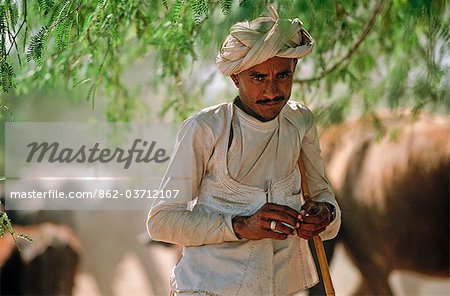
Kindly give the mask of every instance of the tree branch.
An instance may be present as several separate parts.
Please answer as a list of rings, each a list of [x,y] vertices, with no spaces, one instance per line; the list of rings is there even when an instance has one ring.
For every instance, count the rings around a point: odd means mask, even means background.
[[[75,8],[67,12],[62,18],[58,18],[58,20],[49,27],[49,31],[56,27],[58,25],[63,21],[69,16],[78,10],[82,3],[82,1],[80,1]],[[71,2],[69,2],[65,4],[71,4]],[[61,13],[63,11],[62,9]],[[69,7],[70,9],[70,6]]]
[[[11,44],[12,44],[10,47],[11,50],[13,44],[16,49],[16,52],[18,60],[19,66],[20,68],[22,65],[22,64],[21,60],[17,43],[15,38],[12,39],[11,36],[12,35],[10,30],[8,26],[7,29],[8,38]],[[17,35],[13,30],[14,36],[18,36]],[[9,49],[8,52],[10,51]]]
[[[320,80],[329,74],[337,69],[345,62],[350,59],[357,50],[364,40],[365,40],[373,26],[378,16],[381,12],[384,6],[385,0],[379,0],[375,6],[374,10],[370,18],[366,24],[361,34],[353,46],[349,50],[346,55],[339,60],[331,67],[323,71],[320,75],[313,77],[302,79],[297,79],[293,81],[296,83],[308,83]]]
[[[24,4],[24,10],[23,8],[24,15],[24,19],[19,27],[19,28],[12,38],[8,37],[10,38],[10,42],[11,44],[6,54],[0,61],[0,63],[4,61],[9,55],[13,47],[17,47],[16,39],[22,29],[23,25],[27,24],[27,8],[26,4]],[[60,18],[48,28],[49,31],[53,29],[64,20],[69,16],[78,10],[82,3],[82,1],[80,1],[75,8],[70,11],[69,11],[61,18]],[[26,3],[27,0],[24,0],[24,3]],[[9,29],[8,27],[8,31],[9,33]],[[67,2],[70,3],[72,2]]]
[[[12,17],[9,10],[6,11],[7,19],[7,30],[8,38],[11,44],[13,44],[16,49],[16,52],[18,60],[18,61],[20,68],[22,64],[19,52],[19,49],[15,37],[13,40],[11,37],[14,33],[14,36],[18,36],[17,35],[14,28],[14,24],[12,22]],[[13,33],[12,35],[9,27],[10,27]]]
[[[17,46],[16,39],[23,26],[23,25],[27,23],[27,8],[26,1],[28,0],[24,0],[23,8],[23,12],[24,18],[19,28],[12,38],[12,42],[11,40],[9,28],[8,29],[8,37],[10,40],[10,46],[6,54],[0,61],[0,63],[4,62],[6,60],[15,44],[15,46]]]

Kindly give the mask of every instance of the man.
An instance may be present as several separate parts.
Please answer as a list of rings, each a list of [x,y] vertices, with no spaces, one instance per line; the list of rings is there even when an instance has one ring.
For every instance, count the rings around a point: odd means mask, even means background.
[[[172,290],[179,295],[290,295],[307,288],[317,283],[317,274],[306,240],[320,234],[325,239],[335,237],[340,225],[340,210],[324,174],[317,133],[311,111],[298,103],[289,100],[297,60],[312,51],[313,40],[298,19],[290,20],[279,19],[275,10],[270,7],[271,17],[261,17],[249,22],[238,23],[233,26],[217,58],[219,71],[231,77],[240,94],[234,101],[207,108],[187,119],[181,127],[170,164],[162,183],[162,190],[181,190],[176,199],[162,199],[155,202],[150,210],[147,225],[148,232],[153,239],[179,244],[185,246],[183,256],[173,270],[171,277]],[[301,195],[300,174],[297,163],[301,151],[312,199],[303,204]]]

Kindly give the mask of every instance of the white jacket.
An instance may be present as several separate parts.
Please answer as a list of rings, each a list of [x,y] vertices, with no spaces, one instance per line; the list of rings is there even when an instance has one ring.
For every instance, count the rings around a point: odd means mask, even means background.
[[[313,260],[306,241],[295,235],[281,241],[268,239],[253,241],[236,238],[231,221],[234,216],[246,216],[254,214],[266,201],[287,205],[299,211],[303,202],[300,191],[300,175],[297,162],[301,148],[311,195],[316,200],[332,203],[336,207],[337,216],[321,235],[323,239],[333,238],[339,230],[341,213],[324,173],[317,132],[311,111],[299,103],[289,101],[277,117],[271,121],[262,123],[243,112],[230,102],[207,108],[187,119],[181,127],[169,167],[162,182],[161,190],[180,190],[176,199],[159,199],[153,204],[147,220],[147,228],[152,239],[175,243],[185,246],[183,257],[173,270],[171,278],[172,289],[176,292],[198,292],[215,295],[290,295],[314,285],[318,279]],[[235,155],[245,154],[248,159],[255,159],[250,164]],[[233,132],[232,146],[228,147],[231,128]],[[267,179],[274,180],[268,184]],[[243,168],[246,173],[241,174]]]

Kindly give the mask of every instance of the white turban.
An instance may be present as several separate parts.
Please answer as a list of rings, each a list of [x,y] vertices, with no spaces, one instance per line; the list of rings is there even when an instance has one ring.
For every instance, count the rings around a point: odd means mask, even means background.
[[[304,29],[301,21],[296,18],[294,20],[280,19],[276,11],[273,6],[269,6],[270,17],[259,17],[250,22],[246,21],[237,23],[231,27],[230,33],[225,40],[217,56],[216,61],[217,67],[224,75],[229,76],[233,74],[237,74],[245,70],[261,63],[273,57],[295,58],[299,59],[302,58],[311,52],[315,42],[308,32]]]

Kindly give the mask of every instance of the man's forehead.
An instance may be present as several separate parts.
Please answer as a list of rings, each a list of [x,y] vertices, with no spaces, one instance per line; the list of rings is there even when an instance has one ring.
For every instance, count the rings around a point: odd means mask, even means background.
[[[252,75],[262,74],[273,71],[277,73],[289,71],[292,72],[294,63],[294,59],[286,58],[282,58],[276,57],[268,60],[260,64],[254,66],[242,72],[243,74]]]

